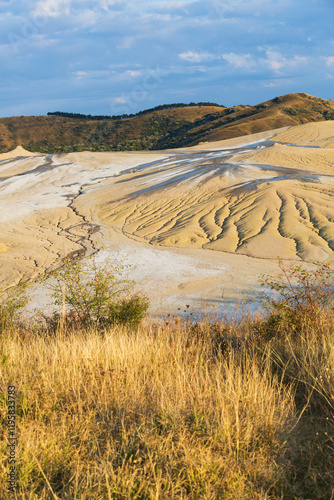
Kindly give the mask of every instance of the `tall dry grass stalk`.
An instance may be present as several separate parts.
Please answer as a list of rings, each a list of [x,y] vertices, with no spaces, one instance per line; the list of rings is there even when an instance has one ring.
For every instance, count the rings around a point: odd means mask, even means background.
[[[66,328],[66,286],[64,282],[62,285],[62,304],[61,323],[61,328],[64,332]]]
[[[297,400],[302,405],[309,402],[323,414],[327,414],[327,418],[334,424],[334,320],[333,313],[324,311],[316,324],[305,328],[302,335],[291,334],[287,331],[284,337],[275,339],[267,345],[268,354],[272,359],[277,370],[281,372],[287,382],[295,383]]]
[[[68,499],[92,500],[97,499],[251,499],[294,498],[282,495],[286,490],[288,440],[298,418],[295,406],[293,386],[284,382],[281,372],[273,373],[274,347],[260,352],[249,344],[219,353],[209,336],[196,335],[193,330],[180,325],[176,331],[150,326],[133,331],[117,328],[107,331],[104,336],[96,332],[68,332],[52,338],[33,337],[23,340],[18,334],[4,335],[1,340],[1,352],[10,356],[2,363],[0,381],[2,395],[9,383],[16,385],[18,396],[18,457],[19,477],[16,498],[21,500]],[[0,497],[6,499],[6,440],[1,444]],[[6,399],[4,395],[1,402],[3,434],[5,439]]]

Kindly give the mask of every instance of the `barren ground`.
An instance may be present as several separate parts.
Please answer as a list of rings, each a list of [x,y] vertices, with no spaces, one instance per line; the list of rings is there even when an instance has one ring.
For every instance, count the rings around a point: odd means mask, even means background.
[[[0,279],[2,288],[10,287],[22,279],[30,279],[59,265],[62,258],[67,255],[84,257],[96,252],[98,260],[116,254],[123,256],[132,267],[132,275],[151,300],[151,312],[181,315],[185,311],[189,314],[203,309],[203,303],[220,311],[227,307],[234,309],[239,301],[251,299],[259,288],[258,278],[261,273],[271,274],[277,271],[277,256],[290,261],[304,261],[310,266],[334,262],[334,128],[332,122],[321,122],[215,143],[206,143],[194,148],[157,153],[76,153],[60,155],[34,155],[19,148],[13,152],[0,156],[0,194],[1,202],[0,225]],[[36,288],[34,304],[44,307],[46,296]]]

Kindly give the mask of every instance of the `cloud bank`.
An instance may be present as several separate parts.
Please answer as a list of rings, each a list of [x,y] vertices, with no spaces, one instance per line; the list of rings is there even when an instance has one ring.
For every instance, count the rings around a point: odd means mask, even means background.
[[[44,114],[56,110],[108,114],[137,111],[163,103],[210,100],[227,105],[257,103],[284,93],[301,91],[327,98],[333,98],[331,81],[334,76],[334,38],[332,32],[333,4],[324,0],[283,0],[278,3],[271,0],[185,0],[181,1],[85,0],[18,0],[14,1],[0,1],[0,43],[1,81],[0,115]]]

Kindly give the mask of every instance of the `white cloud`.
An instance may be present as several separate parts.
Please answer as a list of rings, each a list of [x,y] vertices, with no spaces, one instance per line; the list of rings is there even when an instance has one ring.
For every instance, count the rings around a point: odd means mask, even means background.
[[[53,17],[58,17],[64,15],[69,15],[71,7],[71,0],[42,0],[37,3],[35,9],[33,13],[35,15]]]
[[[117,2],[114,0],[97,0],[97,3],[100,8],[105,11],[108,11],[110,6],[114,5]]]
[[[86,79],[91,79],[89,80],[96,79],[94,80],[100,79],[104,79],[104,80],[110,76],[110,71],[100,70],[91,70],[87,71],[83,70],[79,70],[71,73],[79,80]]]
[[[88,9],[84,10],[75,12],[75,17],[76,25],[81,29],[94,26],[97,24],[98,20],[98,14],[93,10],[89,10]]]
[[[48,47],[58,42],[57,39],[47,38],[47,36],[43,34],[36,34],[31,37],[35,45],[41,47],[41,48]]]
[[[122,39],[122,40],[117,46],[118,49],[128,49],[132,47],[135,39],[134,37],[126,37]]]
[[[117,104],[122,105],[127,104],[127,102],[125,98],[123,97],[116,97],[115,99],[114,97],[114,102]]]
[[[308,58],[296,55],[294,57],[290,58],[285,57],[284,55],[277,51],[267,50],[266,54],[268,55],[266,60],[272,70],[273,69],[277,74],[284,68],[290,68],[307,62],[307,59]]]
[[[232,53],[223,54],[223,59],[225,60],[235,68],[238,69],[250,69],[257,65],[256,64],[254,59],[251,54],[238,54],[231,52]]]
[[[0,1],[0,7],[2,11],[2,15],[5,14],[11,14],[13,9],[12,8],[13,1],[12,0],[8,0],[6,1]]]
[[[110,7],[117,3],[117,0],[71,0],[39,0],[36,4],[34,11],[32,12],[33,16],[44,16],[56,18],[65,15],[74,14],[77,24],[82,28],[80,21],[83,20],[84,27],[95,23],[97,14],[101,14],[101,10],[107,12],[109,11]]]
[[[334,56],[330,56],[326,57],[322,57],[322,58],[325,62],[327,66],[331,66],[334,65]]]
[[[77,78],[78,79],[80,80],[89,75],[88,74],[86,71],[78,71],[74,73]]]
[[[248,14],[253,14],[260,15],[260,13],[270,11],[272,14],[276,10],[281,10],[289,5],[291,0],[282,0],[279,3],[275,0],[210,0],[211,5],[218,16],[223,16],[229,13],[232,13],[237,16]]]
[[[180,53],[179,56],[180,59],[185,61],[197,63],[210,61],[216,58],[215,57],[215,56],[207,52],[201,52],[189,51],[185,51],[187,52]]]
[[[308,58],[302,56],[296,55],[290,58],[287,57],[278,51],[274,51],[270,49],[266,49],[266,57],[255,57],[249,53],[245,54],[231,52],[222,55],[222,58],[235,68],[235,69],[250,70],[254,71],[258,69],[271,68],[276,74],[280,75],[282,70],[291,68],[308,63]],[[264,50],[262,47],[258,47],[260,54]]]
[[[277,72],[281,69],[287,65],[287,60],[281,53],[272,51],[271,50],[267,50],[267,61],[271,69],[272,69],[276,72]]]
[[[178,22],[182,20],[182,16],[164,13],[158,13],[146,12],[141,15],[141,20],[144,22],[164,22],[162,23]],[[193,24],[193,19],[191,21]]]
[[[192,1],[180,1],[168,0],[170,1],[165,1],[154,3],[153,7],[152,4],[148,4],[148,10],[152,10],[152,7],[155,11],[166,12],[174,12],[176,11],[181,14],[184,15],[184,14],[189,15],[190,13],[188,9],[191,5],[195,5],[196,2]]]
[[[269,88],[282,87],[282,85],[287,85],[292,83],[289,81],[284,81],[280,79],[276,82],[264,82],[263,85],[265,88]]]
[[[145,74],[145,70],[128,70],[124,73],[134,79],[143,76]]]
[[[262,87],[269,88],[280,88],[282,92],[282,93],[286,93],[286,89],[289,89],[293,84],[293,79],[289,78],[282,78],[281,76],[276,79],[273,79],[269,81],[265,80],[261,82]]]
[[[171,0],[167,2],[165,1],[158,2],[154,4],[154,7],[163,10],[168,10],[181,9],[190,5],[191,4],[196,3],[192,1],[179,1]]]

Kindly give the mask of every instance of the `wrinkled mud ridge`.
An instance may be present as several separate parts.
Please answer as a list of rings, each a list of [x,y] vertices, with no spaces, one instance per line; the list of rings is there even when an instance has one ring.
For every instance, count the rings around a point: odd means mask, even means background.
[[[282,150],[272,141],[265,140],[245,147],[217,151],[181,152],[161,161],[122,171],[115,184],[122,196],[106,203],[99,213],[101,220],[120,229],[126,237],[140,238],[153,245],[202,248],[224,252],[239,253],[259,258],[274,259],[278,256],[288,259],[300,259],[312,262],[332,262],[334,258],[334,188],[333,161],[327,151],[323,154],[328,163],[322,162],[323,170],[312,167],[312,163],[306,156],[299,164],[308,168],[290,168],[288,155],[286,167],[256,162],[258,156],[265,153],[267,158],[276,158],[276,152]],[[321,148],[302,148],[301,155],[312,149],[322,154]],[[297,155],[294,149],[291,154]]]
[[[191,181],[206,182],[212,179],[219,178],[223,175],[231,176],[236,175],[245,169],[245,167],[236,163],[228,162],[233,156],[238,153],[246,154],[266,146],[262,144],[273,146],[270,141],[263,141],[253,145],[219,151],[187,152],[180,152],[162,161],[156,161],[133,168],[122,171],[118,174],[119,179],[115,184],[123,184],[137,182],[138,185],[148,185],[148,187],[132,192],[122,199],[132,198],[138,195],[163,189],[175,186],[188,179]],[[268,166],[258,165],[259,170],[274,170],[273,167]],[[281,172],[292,175],[291,169],[276,169]],[[157,177],[162,182],[156,182]]]
[[[272,130],[265,136],[256,136],[188,149],[162,152],[100,153],[87,152],[58,155],[17,155],[0,161],[0,287],[14,286],[21,279],[28,280],[61,267],[65,258],[77,261],[99,252],[96,258],[98,262],[121,253],[132,268],[133,278],[149,297],[154,311],[163,311],[162,300],[166,311],[177,314],[189,304],[197,311],[203,310],[202,301],[217,308],[233,307],[259,289],[258,276],[277,272],[277,257],[308,266],[334,263],[334,151],[331,147],[334,135],[334,124],[327,123],[289,129],[279,136]],[[39,300],[45,300],[42,291]]]

